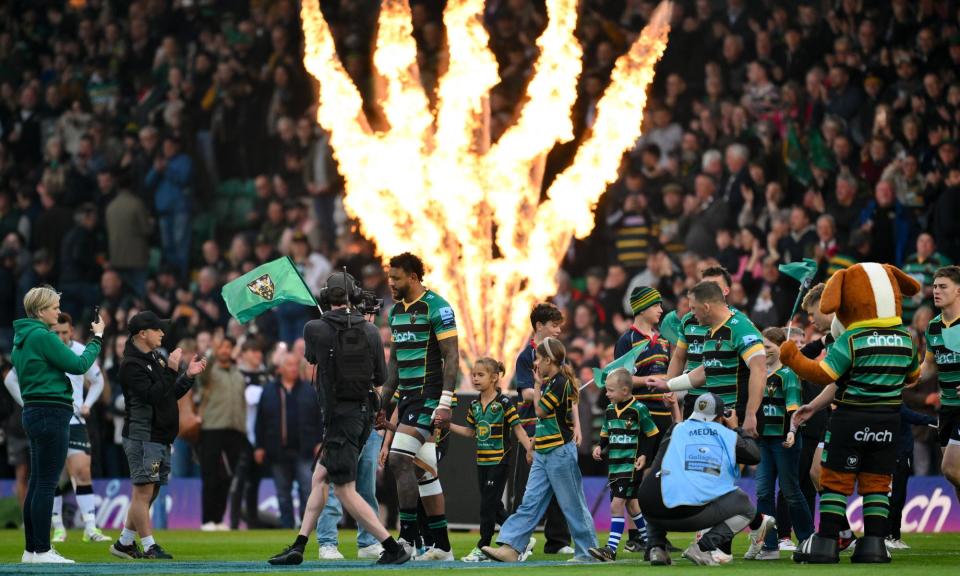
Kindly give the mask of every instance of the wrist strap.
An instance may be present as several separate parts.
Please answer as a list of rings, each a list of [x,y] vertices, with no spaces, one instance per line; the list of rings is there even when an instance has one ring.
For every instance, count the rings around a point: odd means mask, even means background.
[[[453,392],[444,390],[441,394],[438,407],[443,408],[450,409],[452,405]]]
[[[693,387],[689,374],[683,374],[667,381],[668,389],[673,392],[692,389]]]

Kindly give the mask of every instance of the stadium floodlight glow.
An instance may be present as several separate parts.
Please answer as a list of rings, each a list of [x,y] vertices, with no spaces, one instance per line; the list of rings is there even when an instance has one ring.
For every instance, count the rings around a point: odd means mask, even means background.
[[[385,0],[382,4],[373,61],[383,86],[379,104],[389,128],[373,130],[363,112],[363,98],[336,55],[333,37],[316,0],[305,0],[301,12],[305,41],[305,68],[319,81],[318,123],[330,132],[330,143],[345,180],[344,208],[360,222],[361,232],[376,243],[378,252],[387,256],[409,250],[423,258],[427,269],[426,285],[447,299],[456,310],[464,369],[483,355],[512,360],[530,331],[528,315],[532,305],[556,292],[556,273],[572,238],[588,236],[594,225],[593,208],[608,184],[616,179],[622,153],[634,145],[640,131],[647,89],[654,77],[654,66],[666,48],[672,4],[663,1],[630,49],[616,61],[609,86],[598,103],[594,124],[577,150],[573,162],[551,184],[543,201],[540,194],[546,155],[556,143],[573,139],[571,111],[576,99],[583,52],[575,36],[578,0],[546,0],[548,24],[536,43],[540,51],[519,116],[495,143],[490,143],[488,91],[499,82],[497,63],[488,48],[489,38],[482,21],[484,0],[450,0],[444,13],[449,59],[447,70],[438,82],[433,110],[420,81],[408,0]]]

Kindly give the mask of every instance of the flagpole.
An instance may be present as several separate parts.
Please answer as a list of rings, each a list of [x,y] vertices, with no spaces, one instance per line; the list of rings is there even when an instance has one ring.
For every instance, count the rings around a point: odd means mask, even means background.
[[[812,280],[812,276],[808,276],[800,285],[799,291],[788,322],[786,333],[786,337],[789,341],[794,317],[797,312],[803,296],[810,285]]]
[[[591,379],[583,384],[578,390],[578,391],[582,391],[583,390],[590,385],[594,383],[595,379],[591,378]]]

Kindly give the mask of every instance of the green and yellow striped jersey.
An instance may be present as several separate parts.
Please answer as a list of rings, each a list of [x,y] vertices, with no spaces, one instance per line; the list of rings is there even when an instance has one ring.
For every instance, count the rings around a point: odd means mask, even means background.
[[[794,412],[802,403],[802,389],[799,377],[789,368],[785,366],[768,375],[760,410],[762,416],[759,420],[761,424],[761,436],[768,437],[784,437],[789,430],[788,414]]]
[[[548,382],[544,384],[538,406],[547,414],[537,419],[534,443],[535,451],[547,453],[561,446],[572,439],[573,433],[573,383],[561,372],[556,375]]]
[[[454,311],[447,301],[430,290],[426,290],[418,299],[412,302],[398,302],[392,308],[388,318],[392,337],[392,351],[397,362],[399,380],[397,390],[407,392],[420,390],[425,397],[439,397],[443,387],[442,374],[442,358],[438,341],[457,336],[457,328]]]
[[[605,416],[601,431],[601,446],[607,448],[608,478],[611,483],[622,479],[633,480],[635,472],[635,461],[640,455],[641,433],[648,438],[657,435],[659,431],[647,407],[633,398],[618,404],[609,404],[605,412]]]
[[[700,394],[711,392],[720,396],[726,406],[740,408],[745,405],[748,397],[748,387],[750,372],[748,363],[756,355],[764,356],[764,351],[761,334],[751,321],[743,314],[734,313],[721,325],[708,333],[704,342],[702,361],[705,370],[706,382],[699,390]]]
[[[848,329],[838,338],[820,364],[821,368],[837,382],[838,388],[835,403],[840,407],[861,408],[897,411],[902,402],[901,396],[905,380],[916,376],[919,371],[919,363],[916,350],[909,331],[901,324],[890,327],[854,326]]]
[[[474,400],[469,407],[467,414],[467,425],[475,431],[476,445],[477,454],[476,459],[478,466],[489,466],[499,464],[510,449],[509,432],[515,426],[520,425],[520,419],[511,399],[500,393],[485,406],[480,399]]]
[[[941,406],[960,407],[960,395],[958,395],[958,385],[960,385],[960,353],[952,351],[945,347],[942,334],[943,330],[956,324],[956,320],[948,324],[941,314],[931,320],[925,333],[926,347],[926,355],[933,358],[937,364]]]

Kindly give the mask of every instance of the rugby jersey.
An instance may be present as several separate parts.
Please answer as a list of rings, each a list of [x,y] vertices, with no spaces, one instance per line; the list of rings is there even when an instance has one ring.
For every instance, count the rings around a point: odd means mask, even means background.
[[[641,433],[648,438],[657,435],[659,431],[646,406],[634,399],[617,404],[609,404],[606,409],[604,421],[601,430],[600,448],[607,449],[608,478],[611,483],[621,479],[634,480],[635,462],[640,455]]]
[[[536,354],[536,347],[532,338],[517,357],[514,376],[517,393],[517,410],[522,424],[529,437],[534,438],[537,419],[533,402],[523,399],[523,389],[534,389],[534,365]]]
[[[761,436],[768,437],[784,437],[789,430],[789,417],[802,403],[802,390],[799,378],[790,368],[784,366],[772,373],[768,374],[760,410]]]
[[[847,330],[838,338],[820,364],[821,368],[835,380],[838,386],[835,402],[839,408],[852,408],[891,411],[898,411],[902,402],[901,395],[905,380],[916,376],[919,371],[917,353],[910,335],[902,324],[890,327],[859,327],[855,325]]]
[[[758,354],[764,355],[761,333],[745,315],[733,313],[721,326],[709,331],[704,341],[702,358],[706,379],[704,386],[698,389],[699,394],[711,392],[720,396],[726,406],[740,408],[747,403],[750,371],[748,365],[749,360]]]
[[[535,431],[534,447],[537,452],[547,453],[563,445],[573,438],[573,384],[561,371],[543,385],[539,406],[547,415],[538,418]]]
[[[454,311],[447,301],[430,290],[426,290],[417,300],[409,303],[401,301],[395,304],[391,310],[388,319],[391,330],[392,344],[392,353],[396,355],[399,380],[397,390],[406,393],[418,391],[427,397],[439,397],[443,387],[442,360],[439,341],[448,338],[457,336],[457,328]]]
[[[690,311],[681,318],[680,332],[676,346],[687,350],[687,364],[684,370],[685,373],[691,372],[702,363],[703,344],[709,332],[709,327],[700,325],[692,311]],[[748,318],[739,309],[729,306],[730,311],[735,315],[749,322]],[[692,389],[687,392],[696,395],[706,393],[697,389]]]
[[[644,350],[638,354],[635,364],[634,376],[645,376],[666,374],[669,362],[669,342],[657,333],[645,334],[632,325],[618,340],[615,346],[614,355],[615,359],[624,356],[633,348],[639,346],[647,346]],[[651,414],[662,415],[671,415],[670,411],[663,403],[663,393],[646,386],[634,384],[633,392],[634,398],[647,407]]]
[[[513,427],[520,425],[520,420],[517,412],[511,400],[500,392],[485,407],[479,398],[470,404],[467,414],[467,425],[475,431],[476,445],[476,461],[478,466],[489,466],[499,464],[510,449],[509,432]]]
[[[938,252],[934,252],[922,262],[917,254],[910,255],[902,268],[904,272],[913,277],[921,284],[921,290],[916,297],[902,297],[902,317],[904,324],[909,325],[917,309],[924,303],[932,304],[932,297],[925,298],[923,294],[923,288],[932,286],[936,270],[944,266],[951,264],[950,260]]]
[[[960,407],[960,396],[958,396],[958,385],[960,385],[960,354],[945,347],[942,334],[943,330],[956,324],[956,319],[948,324],[941,313],[930,321],[925,334],[927,359],[931,357],[937,364],[941,406]]]

